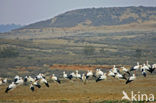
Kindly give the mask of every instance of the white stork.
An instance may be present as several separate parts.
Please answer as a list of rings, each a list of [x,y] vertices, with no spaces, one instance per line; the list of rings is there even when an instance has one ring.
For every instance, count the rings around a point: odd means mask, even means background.
[[[140,66],[138,61],[137,64],[137,65],[132,67],[130,70],[130,71],[139,70]]]
[[[81,74],[79,74],[78,69],[77,71],[76,69],[75,78],[80,79],[81,79]]]
[[[68,76],[65,72],[64,70],[63,74],[63,78],[66,79],[68,78]]]
[[[103,75],[104,74],[102,70],[101,72],[101,69],[96,69],[96,75],[95,73],[96,77],[99,77]]]
[[[16,88],[16,84],[13,82],[6,88],[5,93],[8,93],[9,90],[14,90],[12,89]]]
[[[135,80],[136,78],[135,74],[131,75],[133,76],[130,76],[126,82],[126,84],[127,84]]]
[[[118,67],[117,69],[115,65],[114,65],[112,69],[112,72],[115,74],[119,73]]]
[[[48,88],[49,86],[49,85],[46,79],[45,78],[41,78],[40,81],[40,83],[44,83]]]
[[[149,65],[148,59],[146,62],[146,66],[149,68],[151,68],[151,65]]]
[[[96,80],[96,82],[98,82],[102,80],[106,80],[107,78],[106,73],[102,74],[104,75],[99,76]]]
[[[3,81],[1,77],[0,78],[0,85],[4,84],[3,83]]]
[[[30,76],[28,76],[27,81],[30,82],[35,82],[35,79]]]
[[[0,77],[0,85],[8,83],[7,82],[7,78],[4,78],[4,79]]]
[[[129,76],[130,74],[130,73],[128,69],[124,67],[121,67],[123,72],[128,74]]]
[[[93,70],[88,70],[86,75],[86,79],[90,78],[88,77],[93,77],[94,75],[92,71]]]
[[[24,83],[24,79],[23,81],[22,77],[18,77],[20,78],[14,83],[18,86],[21,85]]]
[[[85,74],[82,74],[82,78],[81,78],[84,84],[86,84],[86,78]]]
[[[40,88],[41,88],[41,86],[38,82],[38,80],[35,80],[32,84],[37,87]]]
[[[108,72],[108,76],[113,77],[115,77],[115,75],[111,70]]]
[[[125,77],[126,76],[119,73],[118,72],[115,76],[115,78],[119,79],[123,79],[127,80],[127,78]]]
[[[51,80],[52,79],[54,81],[59,82],[57,83],[61,84],[61,81],[54,75],[56,74],[52,74]]]
[[[17,75],[14,77],[14,82],[16,82],[20,77]]]
[[[33,84],[30,84],[30,88],[33,93],[35,89]]]

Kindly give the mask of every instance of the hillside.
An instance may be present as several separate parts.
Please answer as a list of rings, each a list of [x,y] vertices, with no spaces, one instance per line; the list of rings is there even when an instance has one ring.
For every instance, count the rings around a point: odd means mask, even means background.
[[[75,64],[86,65],[134,65],[138,60],[141,64],[148,60],[150,64],[151,64],[156,62],[156,13],[156,7],[118,7],[112,8],[83,9],[70,11],[55,17],[46,21],[42,21],[7,33],[0,33],[0,64],[1,68],[0,71],[1,75],[7,75],[9,76],[13,73],[5,72],[8,71],[15,70],[15,75],[17,72],[17,68],[29,67],[33,66],[42,68],[43,65],[49,65],[60,64],[71,65]],[[36,69],[28,70],[19,73],[23,74],[28,73],[33,73]],[[112,15],[116,15],[115,18],[107,20],[102,20],[107,18],[106,16],[112,17]],[[104,13],[101,19],[96,19],[100,13]],[[90,22],[84,22],[88,24],[87,25],[83,22],[87,20]],[[101,20],[101,23],[96,21]],[[128,18],[133,18],[131,20]]]
[[[95,8],[81,9],[69,11],[48,20],[43,21],[28,25],[29,26],[23,27],[26,28],[42,28],[53,27],[57,27],[61,28],[64,27],[73,27],[80,24],[84,25],[93,26],[101,26],[105,25],[106,26],[119,25],[133,23],[141,23],[150,20],[156,20],[156,7],[145,7],[139,6],[141,7],[122,7],[104,8]]]

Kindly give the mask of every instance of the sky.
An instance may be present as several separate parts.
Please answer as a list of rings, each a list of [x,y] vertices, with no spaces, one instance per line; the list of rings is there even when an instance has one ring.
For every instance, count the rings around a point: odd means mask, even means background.
[[[0,24],[17,24],[26,25],[37,22],[43,20],[49,19],[60,14],[70,10],[86,8],[90,8],[109,7],[117,7],[136,6],[151,6],[156,7],[156,0],[0,0]]]

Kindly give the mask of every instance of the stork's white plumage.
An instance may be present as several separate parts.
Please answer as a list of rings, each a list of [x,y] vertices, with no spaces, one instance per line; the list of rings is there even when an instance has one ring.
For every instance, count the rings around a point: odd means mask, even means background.
[[[130,76],[130,73],[128,69],[124,67],[121,67],[123,72],[129,74]]]
[[[108,76],[113,77],[115,77],[115,75],[111,70],[108,72]]]
[[[61,81],[54,75],[56,74],[52,74],[51,80],[52,79],[54,81],[58,82],[60,85]]]
[[[75,75],[75,76],[77,79],[81,79],[81,73],[80,75],[77,69]]]
[[[27,78],[28,82],[34,82],[36,80],[30,76]]]
[[[35,89],[33,84],[30,84],[30,88],[33,93]]]
[[[147,69],[141,65],[140,64],[140,68],[143,76],[146,77],[146,71]]]
[[[40,81],[40,83],[44,83],[48,88],[49,86],[49,85],[46,79],[45,78],[41,78]]]
[[[3,83],[3,81],[1,77],[0,78],[0,85],[4,84]]]
[[[18,77],[20,78],[15,82],[16,86],[17,84],[18,86],[23,84],[24,83],[24,79],[23,81],[22,77]]]
[[[73,77],[71,78],[76,78],[76,74],[73,72],[69,74]]]
[[[149,67],[147,65],[143,64],[142,69],[149,70]]]
[[[126,84],[127,84],[135,80],[136,78],[135,74],[131,75],[133,76],[130,76],[126,82]]]
[[[20,77],[17,75],[14,77],[14,82],[16,82]]]
[[[116,74],[117,74],[119,70],[117,69],[119,68],[116,68],[115,64],[112,69],[112,72]]]
[[[99,77],[103,75],[104,74],[102,70],[101,72],[101,69],[96,69],[96,77]]]
[[[7,78],[4,78],[4,79],[0,77],[0,85],[8,83],[7,82]]]
[[[150,69],[146,71],[149,71],[150,73],[154,73],[153,72],[156,68],[156,64],[154,64],[150,67],[152,68],[148,68]]]
[[[63,78],[66,79],[68,78],[68,76],[65,72],[64,70],[63,74]]]
[[[41,86],[38,82],[38,80],[37,80],[32,83],[32,84],[37,87],[40,88],[41,88]]]
[[[119,79],[123,79],[127,80],[127,78],[123,75],[119,73],[118,72],[115,76],[115,78]]]
[[[107,78],[106,73],[105,73],[99,77],[98,78],[96,81],[97,82],[102,80],[106,80]]]
[[[26,75],[24,78],[24,82],[27,82],[28,81],[28,77]]]
[[[84,73],[82,74],[82,78],[81,78],[84,84],[86,84],[86,77]]]
[[[41,76],[44,74],[40,73],[36,76],[36,80],[39,80],[44,77]]]
[[[8,91],[13,90],[15,87],[16,89],[16,84],[13,82],[6,88],[5,93],[8,93]]]
[[[93,73],[92,70],[88,70],[86,76],[86,78],[93,77]]]
[[[140,68],[139,62],[137,62],[137,65],[132,67],[130,70],[130,71],[139,70]]]
[[[146,62],[146,66],[149,68],[151,68],[151,65],[149,65],[148,59]]]

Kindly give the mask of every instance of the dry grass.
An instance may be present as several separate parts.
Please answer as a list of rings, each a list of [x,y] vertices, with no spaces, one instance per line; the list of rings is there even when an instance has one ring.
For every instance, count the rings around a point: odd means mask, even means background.
[[[12,91],[11,90],[8,94],[4,93],[6,86],[1,86],[0,93],[0,103],[8,103],[9,101],[15,103],[13,102],[26,103],[32,103],[30,102],[39,103],[64,103],[68,103],[66,102],[73,103],[93,103],[102,101],[107,100],[120,100],[123,95],[122,94],[123,89],[125,91],[130,95],[129,93],[133,90],[136,94],[139,90],[141,93],[152,94],[156,95],[156,82],[152,82],[156,80],[155,75],[151,75],[146,78],[140,77],[135,81],[128,85],[125,84],[125,81],[120,81],[115,79],[109,78],[107,79],[109,80],[99,82],[97,83],[93,80],[89,80],[85,86],[81,81],[77,80],[71,81],[65,80],[64,79],[60,85],[56,83],[50,83],[50,87],[48,88],[43,85],[41,89],[36,89],[35,92],[31,92],[31,90],[29,90],[29,86],[22,86],[18,87]]]
[[[59,64],[52,64],[54,65],[50,66],[50,69],[56,69],[69,70],[95,70],[97,68],[105,69],[109,69],[113,67],[112,66],[106,65],[67,65],[63,64],[65,65]]]

